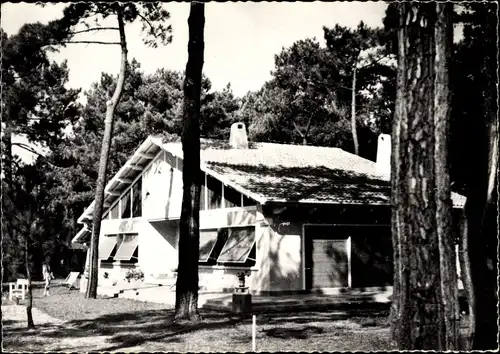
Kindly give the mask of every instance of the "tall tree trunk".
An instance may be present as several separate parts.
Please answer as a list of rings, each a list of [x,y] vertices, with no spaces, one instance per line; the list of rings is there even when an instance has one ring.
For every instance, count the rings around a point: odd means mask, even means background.
[[[11,123],[7,121],[5,125],[5,129],[3,129],[2,134],[3,151],[2,152],[2,164],[4,168],[4,178],[6,182],[9,189],[9,195],[12,195],[12,180],[13,172],[12,165],[13,161],[12,146],[12,130]]]
[[[497,338],[498,334],[497,311],[498,300],[497,293],[497,281],[498,271],[497,267],[498,233],[498,123],[498,117],[493,100],[494,90],[485,93],[484,121],[476,124],[483,124],[481,131],[483,136],[475,139],[474,143],[482,146],[476,147],[478,155],[469,164],[471,173],[469,177],[467,199],[465,210],[467,221],[467,243],[471,277],[471,287],[469,295],[469,300],[471,307],[471,340],[473,350],[492,350],[498,347]]]
[[[356,60],[353,67],[352,88],[351,111],[351,128],[353,140],[354,147],[354,151],[356,155],[359,155],[359,145],[357,132],[356,115],[356,83],[357,75]]]
[[[392,225],[395,267],[392,318],[393,338],[401,350],[456,350],[456,274],[453,241],[451,230],[451,199],[449,182],[448,139],[450,104],[448,85],[448,65],[451,41],[450,17],[451,11],[449,4],[432,4],[399,3],[400,25],[398,37],[399,54],[396,111],[393,130],[392,189],[391,203],[392,207]]]
[[[461,279],[463,284],[467,299],[469,318],[468,330],[461,349],[467,351],[472,348],[476,320],[475,317],[475,298],[473,288],[471,270],[468,243],[469,245],[468,236],[468,231],[465,211],[462,215],[461,225],[459,237],[459,258],[461,273]]]
[[[35,327],[32,314],[33,297],[32,292],[32,281],[30,267],[28,248],[28,242],[26,239],[25,244],[25,263],[26,271],[28,282],[28,289],[27,300],[28,302],[26,307],[27,317],[27,327],[29,328],[33,328]]]
[[[408,136],[409,117],[406,110],[405,93],[406,82],[405,77],[407,68],[404,49],[405,35],[403,31],[398,30],[398,64],[397,87],[395,107],[395,116],[392,129],[391,166],[391,229],[393,248],[394,275],[392,304],[391,305],[391,331],[393,341],[399,346],[409,346],[410,340],[409,336],[410,332],[411,317],[410,306],[405,306],[409,301],[409,275],[410,269],[407,265],[409,250],[409,228],[404,224],[405,218],[404,198],[408,195],[407,184],[404,183],[408,172],[408,165],[399,163],[399,157],[407,148],[407,141],[402,139]]]
[[[90,250],[90,267],[88,283],[87,282],[86,298],[97,298],[99,256],[98,255],[99,239],[103,209],[104,195],[104,191],[106,183],[106,178],[108,159],[113,130],[114,113],[121,96],[126,73],[127,61],[127,45],[124,27],[124,23],[122,11],[118,7],[117,16],[120,36],[121,58],[120,70],[115,90],[113,96],[107,103],[104,132],[100,157],[98,177],[96,188],[92,225],[92,232]]]
[[[183,160],[183,197],[180,224],[179,247],[179,258],[176,291],[175,320],[181,320],[198,321],[200,318],[198,312],[198,281],[199,237],[199,211],[201,182],[200,159],[200,130],[199,125],[202,70],[204,61],[204,3],[191,3],[190,15],[188,20],[189,28],[188,59],[184,84],[184,93],[183,116],[184,125],[182,134]]]
[[[453,26],[452,22],[453,8],[442,3],[436,3],[436,21],[434,31],[435,38],[434,79],[434,132],[435,138],[434,157],[435,179],[436,222],[439,247],[440,275],[441,285],[440,283],[445,329],[445,350],[458,350],[460,321],[458,297],[458,286],[454,238],[452,232],[452,208],[450,178],[449,141],[451,113],[451,95],[449,73],[452,51]]]

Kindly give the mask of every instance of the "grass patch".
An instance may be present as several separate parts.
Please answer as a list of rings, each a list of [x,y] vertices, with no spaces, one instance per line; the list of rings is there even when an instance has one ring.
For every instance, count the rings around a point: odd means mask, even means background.
[[[126,318],[127,314],[144,311],[159,310],[164,310],[169,309],[169,305],[154,303],[137,301],[121,298],[111,298],[99,297],[96,299],[86,299],[83,293],[78,290],[70,290],[67,288],[59,286],[50,288],[50,296],[43,298],[43,289],[34,289],[33,293],[34,297],[32,305],[53,317],[66,321],[70,321],[91,319],[108,315],[119,315]]]
[[[43,298],[43,289],[34,289],[34,306],[51,316],[67,322],[57,325],[41,324],[33,331],[26,330],[23,326],[14,326],[9,322],[4,324],[4,349],[10,351],[122,351],[130,352],[143,351],[199,352],[251,352],[252,321],[250,315],[240,316],[214,311],[200,310],[203,320],[196,324],[181,324],[173,321],[174,312],[168,305],[143,302],[120,298],[101,298],[94,300],[85,299],[83,294],[78,291],[54,286],[49,297]],[[280,313],[258,314],[257,319],[257,350],[267,352],[296,351],[354,351],[391,350],[387,316],[387,311],[366,313],[362,311],[321,310]]]

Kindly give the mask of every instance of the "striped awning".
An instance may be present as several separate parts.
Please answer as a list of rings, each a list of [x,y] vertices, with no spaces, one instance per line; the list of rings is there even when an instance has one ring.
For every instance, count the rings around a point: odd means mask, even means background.
[[[115,247],[117,240],[115,235],[111,236],[104,236],[100,238],[99,249],[99,259],[102,260],[106,260],[110,257],[112,252]]]
[[[120,245],[114,257],[114,260],[120,260],[127,261],[131,259],[134,253],[138,246],[138,236],[136,235],[124,235],[123,240]]]

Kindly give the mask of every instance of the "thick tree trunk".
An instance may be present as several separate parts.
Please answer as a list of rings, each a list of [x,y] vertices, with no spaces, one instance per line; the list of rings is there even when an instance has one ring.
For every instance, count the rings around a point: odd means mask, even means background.
[[[352,88],[351,111],[351,128],[353,140],[354,147],[354,151],[356,155],[359,155],[359,145],[357,132],[356,115],[356,78],[357,74],[356,61],[353,67]]]
[[[200,130],[199,126],[200,112],[200,102],[202,71],[204,59],[204,26],[205,20],[203,3],[191,3],[190,15],[188,20],[189,28],[188,59],[184,84],[184,94],[183,117],[184,125],[182,134],[183,160],[183,197],[180,224],[179,247],[179,258],[176,291],[175,320],[181,320],[198,321],[200,318],[198,312],[198,270],[199,248],[199,211],[201,182],[200,161]]]
[[[25,241],[25,263],[26,271],[28,282],[27,307],[26,305],[27,319],[27,327],[30,328],[35,328],[35,324],[34,323],[32,313],[33,300],[32,289],[32,281],[30,267],[28,249],[28,243],[29,242]]]
[[[86,293],[86,298],[96,298],[97,296],[99,258],[98,253],[99,239],[102,215],[103,211],[104,193],[106,182],[106,178],[108,159],[112,136],[113,128],[114,113],[121,96],[125,78],[127,62],[127,46],[124,25],[123,15],[120,9],[117,13],[120,37],[121,57],[121,65],[116,87],[113,96],[107,103],[104,132],[100,157],[98,177],[96,188],[92,225],[92,232],[90,248],[90,267],[89,276]]]
[[[496,110],[485,109],[485,113],[482,132],[483,138],[475,139],[475,144],[483,144],[475,150],[479,153],[470,164],[471,173],[468,183],[468,189],[466,206],[467,228],[467,239],[465,243],[468,250],[471,278],[471,287],[469,295],[469,301],[471,309],[470,324],[472,350],[492,350],[498,347],[497,337],[498,333],[497,312],[498,299],[497,294],[497,281],[498,271],[497,267],[498,233],[498,120]],[[485,106],[492,108],[494,102],[485,102]]]
[[[409,274],[410,268],[406,265],[408,261],[408,229],[404,223],[405,219],[404,197],[408,195],[407,186],[405,182],[408,169],[408,165],[399,163],[399,157],[407,148],[407,141],[401,140],[408,135],[408,115],[406,111],[405,92],[405,84],[406,62],[404,58],[404,44],[405,38],[404,33],[401,29],[398,33],[398,59],[397,88],[401,88],[396,91],[395,116],[392,129],[391,166],[391,229],[393,248],[394,271],[393,294],[391,308],[391,332],[393,341],[399,346],[409,346],[409,339],[411,314],[408,306],[403,306],[409,302]]]
[[[451,9],[449,4],[430,4],[400,3],[399,53],[396,112],[393,130],[392,188],[391,204],[393,210],[392,223],[395,268],[392,319],[393,338],[400,350],[456,350],[456,315],[457,291],[454,249],[451,231],[451,199],[449,182],[448,139],[450,104],[448,85],[448,66],[451,36],[450,19]]]
[[[439,245],[440,276],[441,284],[440,283],[445,329],[445,349],[450,350],[458,350],[460,321],[458,295],[458,286],[454,238],[452,234],[452,207],[450,181],[449,141],[451,113],[451,95],[449,75],[449,70],[452,52],[453,24],[452,25],[453,8],[440,3],[436,3],[436,22],[434,30],[435,39],[434,78],[434,122],[435,136],[434,159],[436,179],[435,183],[436,199],[436,222]]]

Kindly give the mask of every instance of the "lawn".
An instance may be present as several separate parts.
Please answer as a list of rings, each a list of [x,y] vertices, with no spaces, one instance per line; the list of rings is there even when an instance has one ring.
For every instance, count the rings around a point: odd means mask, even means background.
[[[25,318],[4,323],[3,351],[128,351],[219,352],[242,352],[251,351],[251,317],[247,315],[241,317],[219,312],[200,310],[204,320],[194,325],[173,323],[173,310],[166,305],[142,302],[119,298],[88,300],[78,291],[61,288],[53,288],[51,296],[46,298],[41,297],[41,289],[34,289],[34,306],[51,316],[66,321],[62,323],[43,323],[35,318],[36,330],[25,330]],[[311,311],[265,314],[257,315],[257,333],[256,337],[257,351],[275,352],[280,351],[354,351],[387,350],[391,349],[387,317],[387,313],[383,311],[365,316],[360,312],[332,311]],[[24,305],[17,310],[24,311]]]

